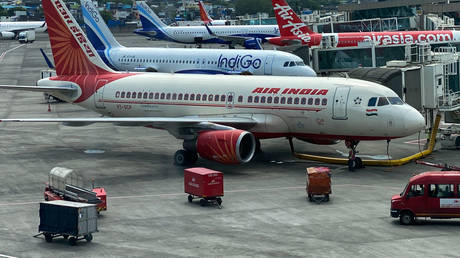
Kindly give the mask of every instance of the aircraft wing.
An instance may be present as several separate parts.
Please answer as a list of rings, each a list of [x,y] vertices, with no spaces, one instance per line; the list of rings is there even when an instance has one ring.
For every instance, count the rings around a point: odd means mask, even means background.
[[[257,121],[248,117],[223,117],[206,117],[194,116],[192,117],[106,117],[84,118],[24,118],[0,119],[0,122],[61,122],[65,125],[70,126],[84,126],[96,123],[112,123],[119,126],[144,126],[166,130],[177,138],[182,139],[206,130],[228,130],[237,128],[240,129],[248,129],[256,125]]]
[[[211,30],[207,24],[205,24],[205,26],[209,34],[224,41],[230,42],[230,45],[236,45],[236,44],[246,47],[244,48],[255,49],[262,49],[261,43],[255,38],[251,37],[238,36],[222,35],[218,35],[211,31]]]

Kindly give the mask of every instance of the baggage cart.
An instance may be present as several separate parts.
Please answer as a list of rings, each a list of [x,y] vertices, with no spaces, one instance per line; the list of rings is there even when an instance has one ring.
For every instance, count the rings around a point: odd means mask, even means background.
[[[307,175],[306,188],[309,202],[310,201],[323,202],[321,201],[329,202],[329,196],[331,193],[331,176],[330,169],[326,167],[308,167],[306,175]]]
[[[75,245],[78,240],[84,239],[88,242],[93,241],[93,233],[98,231],[97,226],[97,214],[96,205],[92,204],[65,201],[61,200],[54,201],[40,202],[40,208],[39,212],[40,222],[38,230],[40,233],[34,237],[36,237],[43,234],[47,242],[52,242],[53,238],[61,236],[65,239],[68,239],[69,245]]]
[[[222,198],[224,194],[223,185],[223,174],[220,172],[201,167],[197,167],[195,168],[189,168],[184,170],[184,191],[189,194],[188,197],[188,201],[191,202],[196,198],[200,198],[200,205],[204,206],[208,204],[216,204],[221,208]]]

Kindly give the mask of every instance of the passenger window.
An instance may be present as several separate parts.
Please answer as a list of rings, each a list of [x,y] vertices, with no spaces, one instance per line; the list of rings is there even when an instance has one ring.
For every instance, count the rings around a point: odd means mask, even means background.
[[[121,98],[124,98],[125,96],[125,92],[122,92],[121,94]]]
[[[238,102],[240,103],[243,102],[243,96],[240,95],[238,98]]]
[[[302,98],[301,100],[301,104],[304,105],[306,104],[306,98]]]
[[[184,96],[184,100],[188,100],[189,98],[189,94],[185,94]]]
[[[454,185],[452,184],[437,184],[435,187],[436,191],[437,189],[437,193],[436,197],[443,198],[454,197]]]
[[[146,91],[143,95],[143,98],[146,99],[148,98],[148,94]]]
[[[175,92],[172,96],[172,100],[176,100],[177,96],[177,95]]]
[[[423,196],[424,194],[424,185],[422,184],[414,184],[416,185],[412,185],[407,196],[409,199],[410,197]]]
[[[181,92],[178,96],[178,100],[182,100],[183,96],[183,95]]]
[[[286,100],[286,98],[284,97],[282,97],[280,103],[281,104],[285,104]]]
[[[131,96],[132,98],[136,98],[136,92],[132,92]]]
[[[379,97],[378,104],[378,106],[382,106],[390,104],[389,103],[386,97]]]
[[[233,102],[233,95],[229,95],[228,98],[228,102]]]
[[[116,98],[119,98],[120,96],[120,92],[118,90],[115,95]]]
[[[258,103],[259,102],[259,98],[260,97],[256,96],[254,98],[254,103]]]
[[[131,96],[131,92],[127,92],[126,97],[126,98],[130,98]]]
[[[279,102],[279,97],[274,97],[274,104],[278,104]]]
[[[267,98],[267,103],[270,103],[268,104],[272,103],[272,97],[270,96],[268,97]]]
[[[323,106],[327,105],[327,98],[323,98],[322,100],[322,104]]]
[[[195,100],[195,94],[190,94],[190,100],[193,101]]]
[[[308,105],[312,105],[313,103],[313,98],[309,98],[308,101]]]
[[[159,99],[159,93],[155,93],[155,99]]]
[[[213,95],[209,95],[208,97],[208,101],[213,101]]]
[[[260,100],[260,103],[265,103],[266,99],[265,95],[264,97],[263,95]]]
[[[368,106],[375,106],[377,101],[377,97],[373,97],[369,99]]]
[[[203,94],[202,100],[205,101],[207,100],[207,95],[205,94]]]
[[[166,99],[169,100],[171,96],[171,94],[169,92],[166,96]]]
[[[289,97],[287,100],[287,104],[292,104],[292,97]]]
[[[297,104],[295,105],[299,104],[299,98],[295,98],[294,100],[294,104]]]
[[[225,95],[221,95],[221,101],[225,101],[226,98]]]
[[[248,96],[247,102],[250,103],[252,103],[253,97],[252,96]]]
[[[320,105],[320,98],[316,98],[315,101],[315,105]]]
[[[197,94],[196,96],[196,100],[199,101],[201,100],[201,94]]]
[[[149,93],[149,99],[153,99],[154,94],[153,93]]]
[[[165,93],[161,93],[160,98],[161,99],[163,100],[165,97]]]

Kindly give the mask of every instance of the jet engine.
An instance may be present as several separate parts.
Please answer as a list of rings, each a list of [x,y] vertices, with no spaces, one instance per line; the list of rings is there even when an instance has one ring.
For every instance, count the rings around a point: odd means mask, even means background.
[[[10,32],[2,31],[4,32],[0,32],[0,37],[3,39],[13,39],[15,37],[15,33],[14,32]]]
[[[262,49],[262,43],[260,38],[255,38],[251,39],[248,39],[244,41],[244,47],[247,49],[254,49],[258,50]]]
[[[225,164],[236,164],[245,163],[251,160],[255,152],[256,144],[255,137],[250,132],[234,129],[236,130],[222,130],[208,131],[200,133],[197,139],[196,146],[197,151],[201,157],[210,160]]]
[[[312,144],[323,145],[331,145],[336,144],[340,142],[340,140],[325,138],[296,138],[302,141],[304,141]]]

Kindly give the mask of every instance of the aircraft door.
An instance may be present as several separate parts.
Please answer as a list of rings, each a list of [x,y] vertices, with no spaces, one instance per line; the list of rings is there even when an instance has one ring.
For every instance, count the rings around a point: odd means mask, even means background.
[[[234,101],[235,93],[233,92],[228,92],[226,95],[226,108],[228,109],[232,109],[234,106]]]
[[[105,106],[103,100],[103,92],[105,87],[100,87],[106,84],[108,80],[98,80],[95,86],[94,91],[94,95],[95,107],[101,109],[105,108]]]
[[[272,74],[272,70],[273,56],[267,56],[266,60],[265,61],[264,70],[264,74],[266,75],[270,75]]]
[[[348,87],[337,87],[334,95],[333,110],[333,114],[332,118],[334,119],[345,120],[348,118],[347,115],[347,105],[350,88]]]

